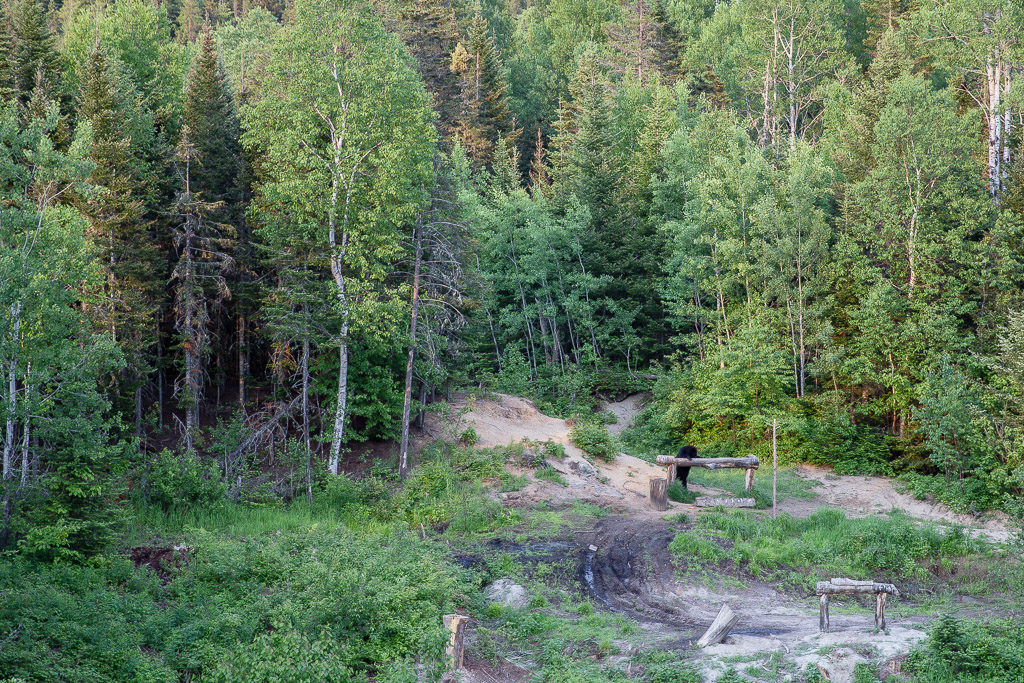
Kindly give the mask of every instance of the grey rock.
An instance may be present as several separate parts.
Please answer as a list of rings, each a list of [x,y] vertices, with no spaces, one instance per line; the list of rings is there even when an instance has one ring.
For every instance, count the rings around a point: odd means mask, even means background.
[[[581,476],[588,477],[595,476],[597,472],[592,464],[583,459],[577,458],[573,458],[567,462],[568,468]]]
[[[506,607],[519,608],[525,607],[529,602],[529,595],[526,589],[522,586],[508,579],[502,579],[497,580],[486,589],[485,595],[489,603],[499,603],[505,605]]]

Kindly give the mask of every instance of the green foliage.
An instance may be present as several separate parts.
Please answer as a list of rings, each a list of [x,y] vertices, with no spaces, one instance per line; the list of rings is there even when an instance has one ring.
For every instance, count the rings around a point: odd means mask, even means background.
[[[157,506],[166,511],[174,507],[184,508],[208,506],[224,499],[226,491],[226,485],[222,483],[219,469],[215,461],[199,455],[194,451],[186,451],[177,453],[164,449],[159,453],[148,460],[142,475],[142,481],[139,490],[147,503]]]
[[[786,514],[760,518],[745,512],[706,512],[697,517],[694,529],[678,533],[670,548],[682,566],[691,566],[694,557],[697,564],[718,563],[727,559],[754,575],[769,578],[793,578],[803,585],[812,586],[815,581],[837,576],[878,580],[927,579],[932,571],[939,571],[942,558],[964,558],[965,562],[984,554],[987,547],[983,542],[971,538],[961,529],[944,530],[928,525],[920,526],[907,516],[893,512],[889,517],[847,518],[840,510],[822,509],[805,519],[795,519]]]
[[[570,438],[574,444],[590,456],[609,462],[617,456],[618,450],[612,437],[604,424],[585,418],[577,418],[570,431]]]
[[[1024,631],[1024,625],[1015,619],[977,621],[960,619],[944,613],[931,627],[928,640],[912,652],[904,669],[913,676],[912,680],[924,683],[957,683],[971,681],[1007,682],[1017,680],[1024,676],[1024,657],[1019,644]]]
[[[567,486],[567,482],[563,476],[554,468],[549,465],[537,470],[534,475],[537,479],[559,484],[563,486]]]
[[[474,586],[444,559],[441,552],[399,529],[357,533],[342,526],[313,524],[301,530],[264,533],[242,539],[196,530],[189,539],[188,562],[159,565],[171,573],[163,584],[148,568],[134,569],[124,558],[116,558],[104,568],[49,567],[12,559],[0,563],[0,590],[7,597],[0,606],[0,629],[14,635],[0,652],[0,665],[5,673],[35,680],[83,679],[167,682],[200,675],[218,680],[281,680],[274,677],[306,666],[312,681],[329,672],[341,680],[365,680],[365,673],[379,670],[398,677],[402,667],[385,665],[414,656],[429,665],[442,659],[445,637],[439,614],[466,604]]]
[[[697,493],[686,488],[684,488],[681,482],[677,481],[668,487],[667,495],[670,500],[677,502],[690,504],[693,503],[697,496]]]

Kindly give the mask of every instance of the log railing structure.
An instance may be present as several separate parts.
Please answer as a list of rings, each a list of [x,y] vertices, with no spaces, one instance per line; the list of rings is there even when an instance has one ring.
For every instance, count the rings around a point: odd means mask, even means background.
[[[675,478],[676,467],[697,467],[711,470],[727,468],[742,468],[746,470],[745,487],[748,492],[752,490],[754,472],[759,466],[759,459],[753,454],[737,458],[679,458],[667,455],[660,455],[655,459],[658,465],[666,466],[668,474],[667,478],[669,486],[673,483]]]
[[[854,580],[842,578],[834,578],[829,581],[821,581],[816,583],[816,592],[819,596],[820,606],[820,618],[819,627],[822,632],[828,632],[830,627],[829,618],[829,603],[831,595],[846,594],[872,593],[876,595],[875,626],[880,630],[885,630],[885,617],[884,613],[887,594],[891,594],[898,597],[899,592],[893,584]]]
[[[745,468],[745,491],[752,492],[754,471],[759,468],[759,459],[753,454],[737,458],[679,458],[667,455],[659,455],[656,459],[656,464],[667,467],[667,478],[651,478],[650,489],[650,497],[652,508],[656,510],[667,510],[667,489],[675,480],[676,467],[697,467],[711,470],[726,468]],[[752,507],[756,504],[753,498],[720,498],[699,497],[694,503],[699,507],[712,507],[718,505],[733,507]]]

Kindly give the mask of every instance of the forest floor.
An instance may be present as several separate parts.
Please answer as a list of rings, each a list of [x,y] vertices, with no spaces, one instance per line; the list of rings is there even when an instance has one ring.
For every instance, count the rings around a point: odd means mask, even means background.
[[[587,505],[602,512],[550,531],[539,531],[533,522],[504,539],[492,539],[488,549],[531,565],[534,575],[538,564],[551,563],[560,588],[580,591],[602,609],[636,622],[640,632],[633,642],[616,645],[624,661],[643,648],[683,650],[706,629],[724,603],[739,615],[738,623],[724,643],[690,653],[705,679],[711,681],[730,668],[761,681],[788,680],[814,666],[826,681],[852,681],[857,663],[868,663],[881,674],[896,672],[911,647],[926,637],[926,627],[940,611],[975,617],[1006,614],[1006,595],[961,595],[955,585],[947,592],[934,586],[906,586],[906,596],[887,610],[888,629],[878,633],[873,624],[873,601],[834,600],[830,633],[819,633],[817,597],[804,590],[769,582],[725,564],[712,571],[686,571],[668,548],[679,531],[701,511],[693,505],[671,501],[669,512],[651,511],[648,502],[648,477],[664,475],[664,468],[622,453],[611,462],[587,461],[569,439],[570,424],[540,413],[530,401],[512,396],[491,394],[484,398],[456,398],[447,414],[428,416],[425,437],[456,436],[472,426],[480,448],[504,446],[524,441],[553,441],[565,446],[566,458],[546,462],[562,477],[555,481],[530,477],[530,468],[509,466],[509,472],[529,482],[518,490],[496,494],[504,506],[522,511],[526,520],[533,511],[563,511],[569,515]],[[783,471],[787,482],[777,510],[802,520],[822,508],[841,509],[848,517],[885,516],[901,510],[917,521],[963,526],[969,535],[1001,547],[1013,534],[1005,516],[990,514],[984,518],[954,514],[940,504],[918,500],[895,489],[891,480],[879,477],[834,475],[825,467],[800,466]],[[524,680],[529,663],[503,659],[498,667],[473,656],[474,626],[470,624],[467,683]],[[638,395],[605,405],[618,419],[609,432],[620,433],[642,407],[644,397]],[[689,487],[698,494],[733,495],[721,487],[723,472],[693,471]],[[471,548],[461,556],[466,564],[478,561]],[[771,476],[762,469],[757,476],[762,483]],[[770,509],[752,514],[771,515]]]

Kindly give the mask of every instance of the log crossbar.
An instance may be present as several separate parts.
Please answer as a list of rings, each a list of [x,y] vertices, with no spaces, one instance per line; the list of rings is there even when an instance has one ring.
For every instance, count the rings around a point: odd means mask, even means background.
[[[880,630],[885,630],[886,626],[884,612],[887,595],[899,596],[899,591],[893,584],[838,578],[834,578],[829,581],[816,582],[816,592],[819,596],[820,610],[819,628],[823,632],[828,632],[830,627],[829,616],[830,595],[849,594],[853,595],[865,593],[876,595],[875,620],[875,627]]]
[[[727,468],[741,468],[746,470],[745,477],[745,491],[752,491],[754,471],[759,468],[759,459],[753,454],[737,458],[679,458],[668,455],[660,455],[656,457],[656,464],[667,467],[667,482],[670,486],[675,480],[676,467],[691,468],[695,467],[713,470]]]
[[[655,459],[658,465],[672,465],[684,467],[696,467],[708,469],[733,468],[755,469],[759,468],[759,459],[753,455],[737,458],[678,458],[666,455],[660,455]]]

